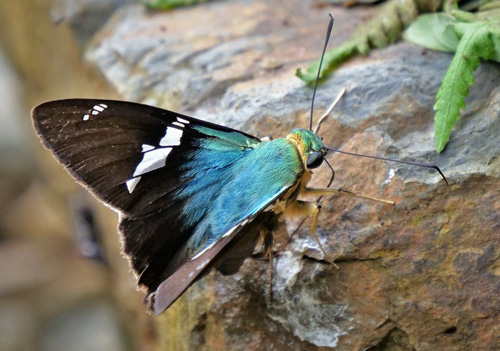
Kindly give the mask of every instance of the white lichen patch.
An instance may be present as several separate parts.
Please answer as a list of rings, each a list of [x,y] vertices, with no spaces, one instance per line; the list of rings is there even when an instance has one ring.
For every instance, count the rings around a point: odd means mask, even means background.
[[[347,334],[352,318],[348,310],[348,305],[326,303],[317,297],[324,295],[320,292],[325,288],[311,280],[315,273],[311,273],[309,267],[306,274],[305,265],[315,263],[309,263],[303,259],[301,249],[304,245],[311,246],[318,243],[295,238],[289,250],[283,252],[276,258],[273,282],[274,301],[268,310],[269,316],[301,340],[306,341],[319,347],[336,347],[340,336]],[[324,269],[322,264],[318,263],[317,269]]]
[[[282,288],[291,287],[295,285],[298,275],[303,267],[303,260],[299,257],[295,256],[289,251],[283,251],[276,260],[273,278],[277,284],[272,284]]]
[[[346,320],[352,319],[348,311],[348,306],[344,304],[328,304],[322,303],[311,296],[305,287],[300,293],[293,295],[293,298],[288,300],[269,313],[270,317],[281,324],[284,328],[291,332],[301,340],[306,341],[319,347],[336,347],[340,336],[347,334],[347,331],[342,329],[340,325],[341,320],[345,325]]]
[[[384,182],[384,184],[389,184],[394,176],[395,176],[395,170],[392,168],[390,168],[387,174],[386,178]]]

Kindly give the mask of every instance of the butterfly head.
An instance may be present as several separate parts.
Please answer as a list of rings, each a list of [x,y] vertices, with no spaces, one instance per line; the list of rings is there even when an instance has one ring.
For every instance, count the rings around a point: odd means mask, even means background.
[[[303,163],[307,169],[313,169],[319,167],[322,163],[325,156],[328,150],[322,140],[318,135],[311,131],[306,129],[299,128],[293,129],[287,137],[287,139],[293,142],[296,146],[301,156]]]

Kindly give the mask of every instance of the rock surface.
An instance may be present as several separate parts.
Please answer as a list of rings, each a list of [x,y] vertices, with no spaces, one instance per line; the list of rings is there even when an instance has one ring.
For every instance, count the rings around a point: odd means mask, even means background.
[[[189,325],[188,342],[179,340],[179,349],[276,349],[315,350],[319,348],[342,350],[431,350],[442,347],[448,350],[497,349],[499,340],[500,272],[498,268],[499,184],[500,125],[498,119],[500,111],[498,82],[500,75],[499,65],[484,63],[476,74],[477,85],[472,88],[467,108],[445,153],[436,156],[433,150],[433,102],[451,55],[427,51],[402,43],[344,65],[318,91],[316,110],[323,112],[342,87],[347,87],[347,93],[323,127],[321,133],[328,145],[359,153],[437,163],[452,183],[447,187],[437,173],[404,165],[333,155],[331,161],[337,173],[336,185],[374,196],[396,200],[394,207],[337,196],[324,201],[318,229],[322,243],[335,258],[340,270],[324,263],[316,244],[304,229],[276,260],[272,301],[268,301],[268,266],[264,263],[249,259],[237,275],[225,278],[217,274],[201,283],[164,317],[163,328],[188,310],[188,317],[174,330],[159,330],[173,339],[179,337],[178,329]],[[301,2],[290,2],[284,9],[273,2],[235,1],[162,14],[149,14],[139,7],[129,7],[118,14],[87,55],[124,97],[179,109],[199,117],[262,135],[284,136],[294,126],[306,126],[311,90],[293,76],[293,70],[319,55],[328,9],[315,10]],[[344,39],[336,33],[349,33],[364,10],[349,11],[337,9],[333,42]],[[330,176],[326,168],[315,174],[314,184],[325,184]],[[239,16],[220,16],[221,11],[233,12]]]
[[[427,51],[403,42],[347,63],[321,85],[317,93],[316,115],[323,113],[343,86],[348,90],[320,131],[326,144],[352,152],[438,164],[451,184],[447,187],[435,171],[337,154],[328,157],[337,174],[333,186],[397,202],[394,207],[338,195],[323,200],[317,231],[323,246],[340,268],[326,264],[316,242],[308,233],[309,220],[275,261],[271,299],[269,295],[269,266],[265,261],[247,260],[238,274],[226,277],[214,272],[196,284],[163,315],[157,318],[157,343],[167,350],[478,350],[497,350],[500,343],[500,217],[500,96],[498,64],[483,62],[475,74],[477,85],[471,88],[466,109],[445,151],[437,156],[433,149],[433,101],[451,58],[449,54]],[[212,2],[170,12],[152,13],[137,5],[124,7],[112,17],[85,55],[124,99],[146,102],[239,129],[260,136],[284,137],[293,127],[307,127],[312,90],[294,76],[295,69],[319,57],[330,10],[337,17],[331,46],[342,42],[359,22],[373,14],[374,8],[318,8],[313,1],[271,1],[241,0]],[[277,247],[281,247],[298,223],[283,223],[275,235]],[[322,167],[314,174],[313,185],[324,186],[331,175],[327,167]]]

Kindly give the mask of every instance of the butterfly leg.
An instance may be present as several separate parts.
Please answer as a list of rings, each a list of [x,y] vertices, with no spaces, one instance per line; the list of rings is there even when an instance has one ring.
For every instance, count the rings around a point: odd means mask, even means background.
[[[272,299],[272,282],[274,270],[273,265],[273,254],[272,249],[273,239],[272,232],[269,231],[264,234],[263,233],[262,241],[263,239],[264,258],[267,258],[269,262],[269,303],[271,303]]]
[[[272,250],[273,249],[269,248],[266,253],[268,255],[269,263],[269,301],[271,304],[272,298],[272,292],[273,292],[272,288],[273,272],[274,274],[273,263],[273,257]]]
[[[291,242],[293,238],[300,229],[304,223],[307,218],[305,217],[295,229],[289,236],[289,237],[283,246],[280,248],[275,252],[275,256],[278,256]]]
[[[326,261],[334,265],[337,269],[339,268],[333,261],[324,249],[317,235],[315,230],[321,206],[319,203],[307,202],[308,201],[295,200],[287,206],[285,214],[292,217],[312,216],[313,220],[309,231],[316,241],[319,247],[323,254]]]
[[[314,196],[317,195],[323,196],[324,195],[329,195],[338,193],[350,196],[355,197],[361,198],[386,204],[395,205],[395,202],[388,200],[372,197],[360,194],[355,193],[351,191],[340,188],[311,188],[305,187],[301,193],[301,194]]]

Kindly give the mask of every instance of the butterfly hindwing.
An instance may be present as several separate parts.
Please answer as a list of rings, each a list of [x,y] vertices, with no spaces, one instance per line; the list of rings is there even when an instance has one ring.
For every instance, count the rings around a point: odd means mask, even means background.
[[[148,296],[155,296],[159,302],[155,309],[158,313],[163,311],[204,272],[216,262],[225,262],[221,257],[227,249],[227,245],[241,234],[253,236],[249,242],[253,243],[255,234],[263,229],[252,222],[268,216],[265,212],[271,204],[280,199],[296,185],[302,173],[295,149],[286,143],[261,143],[259,139],[238,131],[146,105],[110,100],[72,99],[44,103],[33,110],[33,123],[44,144],[81,184],[86,185],[93,194],[120,213],[124,249],[134,270],[139,277],[139,284],[147,288]],[[236,268],[243,260],[236,259]]]
[[[233,227],[212,245],[208,246],[205,250],[188,261],[160,284],[156,290],[148,299],[151,308],[157,315],[166,310],[193,282],[200,278],[213,266],[217,267],[223,274],[227,275],[236,273],[246,258],[251,255],[258,240],[264,234],[273,230],[277,223],[277,218],[273,213],[267,212],[263,212],[245,219]],[[229,262],[229,266],[223,265]],[[225,269],[229,267],[230,271]]]

